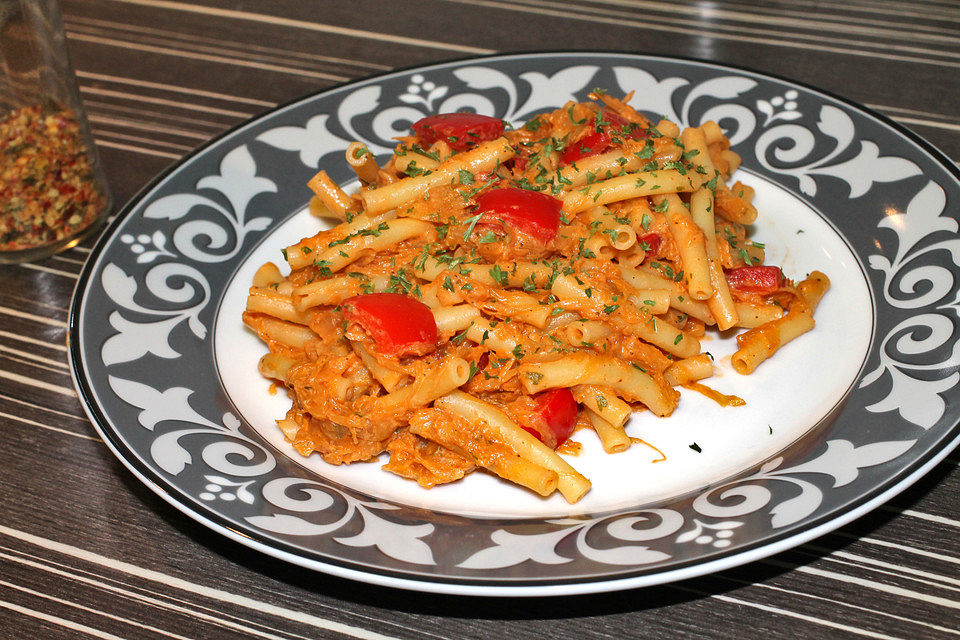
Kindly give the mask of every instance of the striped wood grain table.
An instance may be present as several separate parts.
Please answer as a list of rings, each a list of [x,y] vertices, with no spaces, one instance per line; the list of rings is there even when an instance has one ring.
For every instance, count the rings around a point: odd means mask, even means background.
[[[294,638],[760,638],[960,638],[960,457],[955,451],[926,477],[882,508],[812,543],[735,570],[661,587],[593,596],[511,601],[424,595],[368,586],[285,565],[209,532],[151,493],[116,461],[85,418],[70,380],[65,345],[67,310],[76,277],[90,251],[90,242],[42,262],[0,268],[0,546],[0,637],[53,639]],[[68,37],[90,121],[115,195],[122,203],[162,170],[196,146],[233,125],[296,96],[399,67],[496,52],[567,49],[604,49],[687,56],[745,66],[810,83],[864,104],[916,131],[956,161],[960,154],[960,3],[955,0],[744,2],[646,1],[424,0],[419,2],[270,0],[63,0]]]

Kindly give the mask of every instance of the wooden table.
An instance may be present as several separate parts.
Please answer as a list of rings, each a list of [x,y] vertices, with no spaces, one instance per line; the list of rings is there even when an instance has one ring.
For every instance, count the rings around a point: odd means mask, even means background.
[[[814,542],[741,568],[676,584],[604,595],[511,601],[411,593],[342,580],[281,563],[214,534],[175,510],[135,479],[110,453],[84,415],[69,377],[65,342],[68,304],[92,241],[42,262],[0,268],[0,492],[0,627],[7,638],[454,638],[925,638],[960,637],[960,459],[956,451],[913,487],[872,513]],[[264,0],[64,0],[65,23],[81,90],[112,189],[121,203],[186,152],[236,123],[299,95],[394,68],[494,52],[566,49],[605,49],[696,57],[784,75],[859,101],[911,128],[956,160],[960,158],[960,2],[953,0],[888,1],[701,2],[478,0],[423,0],[419,2]]]

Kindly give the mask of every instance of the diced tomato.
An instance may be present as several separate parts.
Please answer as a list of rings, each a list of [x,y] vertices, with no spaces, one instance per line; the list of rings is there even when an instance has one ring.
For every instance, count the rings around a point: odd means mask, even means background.
[[[412,124],[412,129],[423,146],[428,147],[438,140],[444,140],[454,151],[462,151],[470,148],[482,142],[492,140],[501,136],[504,130],[504,122],[498,118],[472,113],[446,113],[426,117]]]
[[[565,148],[560,157],[560,164],[569,164],[583,158],[601,153],[607,149],[612,142],[611,138],[604,130],[598,131],[592,128],[588,133],[572,144]]]
[[[513,169],[519,172],[525,171],[528,165],[528,158],[524,156],[517,156],[512,159],[506,162],[513,162]]]
[[[660,247],[662,240],[660,235],[656,233],[649,233],[637,238],[637,243],[649,253],[656,254]]]
[[[596,117],[592,122],[592,127],[589,132],[571,145],[565,148],[560,157],[560,164],[568,164],[584,158],[604,152],[610,147],[615,137],[623,137],[638,139],[646,135],[645,130],[639,127],[635,127],[630,131],[630,123],[616,112],[609,110],[604,110],[601,116],[602,122],[600,127],[596,127]]]
[[[576,423],[578,407],[571,391],[566,388],[558,388],[549,390],[533,396],[536,406],[532,416],[533,424],[523,425],[524,429],[552,448],[555,449],[569,438],[573,432]]]
[[[783,285],[783,276],[779,267],[773,266],[747,266],[730,269],[725,272],[726,279],[730,287],[742,292],[765,294],[773,293]]]
[[[488,191],[480,195],[476,200],[478,207],[477,212],[483,214],[478,223],[489,225],[499,225],[518,230],[544,243],[548,242],[556,235],[559,225],[562,201],[548,194],[519,188],[507,187]]]
[[[341,303],[345,319],[359,325],[370,335],[381,353],[400,356],[412,354],[422,355],[435,349],[438,341],[438,329],[433,315],[429,307],[412,297],[406,295],[393,293],[373,293],[349,298]]]
[[[607,130],[612,138],[622,138],[624,137],[636,140],[647,137],[648,133],[646,129],[638,124],[634,124],[627,120],[616,112],[606,109],[603,113],[603,119],[608,123]]]

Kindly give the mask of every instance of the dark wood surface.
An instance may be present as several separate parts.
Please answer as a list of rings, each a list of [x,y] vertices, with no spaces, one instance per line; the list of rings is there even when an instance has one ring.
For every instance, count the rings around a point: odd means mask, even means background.
[[[67,313],[73,288],[92,241],[58,256],[34,264],[0,267],[0,636],[7,638],[206,638],[679,638],[955,638],[960,636],[960,458],[955,452],[913,487],[866,517],[799,548],[737,569],[677,584],[602,595],[516,601],[428,595],[374,587],[303,570],[260,555],[203,528],[159,499],[117,462],[84,416],[69,376],[65,344]],[[960,158],[960,2],[951,0],[891,1],[698,2],[479,0],[424,0],[419,2],[276,0],[63,0],[65,23],[82,94],[113,191],[121,203],[189,150],[236,123],[297,96],[390,69],[480,54],[523,50],[604,49],[688,56],[751,67],[809,83],[866,104],[919,133],[955,161]]]

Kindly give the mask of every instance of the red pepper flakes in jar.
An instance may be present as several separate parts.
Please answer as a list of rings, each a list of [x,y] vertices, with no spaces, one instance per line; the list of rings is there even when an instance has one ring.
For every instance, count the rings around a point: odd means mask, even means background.
[[[0,118],[0,251],[18,251],[58,242],[78,235],[97,220],[108,204],[108,198],[98,183],[91,158],[83,142],[79,125],[72,111],[45,112],[37,105],[17,109]]]

